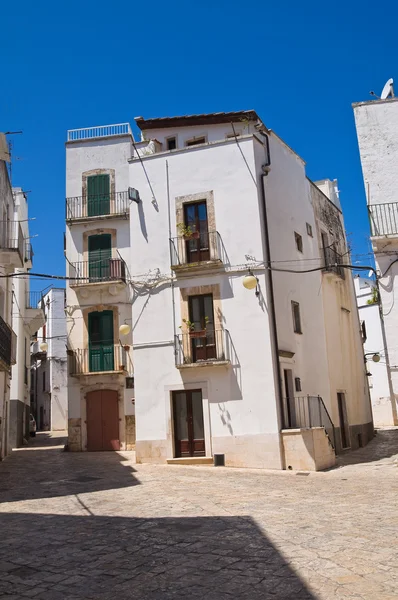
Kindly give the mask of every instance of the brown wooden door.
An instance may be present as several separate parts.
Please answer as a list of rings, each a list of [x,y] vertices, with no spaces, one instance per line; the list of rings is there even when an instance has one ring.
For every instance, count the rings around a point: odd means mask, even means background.
[[[203,419],[203,411],[202,394],[201,390],[192,390],[187,391],[179,391],[173,392],[173,407],[174,429],[175,451],[176,457],[182,457],[205,456],[204,424]]]
[[[193,362],[209,360],[217,358],[217,352],[214,325],[213,300],[212,294],[196,296],[189,296],[189,320],[194,324],[194,328],[190,334],[191,338],[191,351]]]
[[[210,259],[210,250],[209,239],[208,222],[206,201],[200,201],[202,202],[189,203],[184,205],[184,218],[185,226],[190,228],[195,232],[199,232],[199,237],[196,239],[192,239],[186,242],[186,255],[188,263],[206,261]]]
[[[87,451],[93,451],[120,450],[119,429],[118,393],[113,390],[100,390],[87,393]]]

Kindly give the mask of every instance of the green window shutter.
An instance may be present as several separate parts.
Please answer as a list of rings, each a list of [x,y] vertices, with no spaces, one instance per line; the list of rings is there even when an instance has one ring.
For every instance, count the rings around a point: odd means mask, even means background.
[[[114,369],[113,320],[113,311],[97,312],[89,313],[88,317],[89,349],[89,364],[90,372],[109,371],[113,371]]]
[[[110,177],[107,173],[102,175],[90,176],[87,179],[87,189],[88,211],[88,216],[97,216],[110,214]]]
[[[89,277],[92,282],[105,280],[110,278],[110,261],[112,253],[112,247],[111,234],[103,234],[101,235],[95,235],[89,236],[88,241],[89,269]]]

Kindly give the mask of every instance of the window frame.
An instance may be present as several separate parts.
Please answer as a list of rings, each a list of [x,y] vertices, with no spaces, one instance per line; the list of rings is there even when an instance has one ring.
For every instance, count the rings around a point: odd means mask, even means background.
[[[306,221],[306,226],[307,234],[309,237],[313,237],[313,229],[311,224],[307,222]]]
[[[293,327],[294,333],[298,334],[302,334],[303,333],[302,326],[301,314],[300,310],[300,306],[299,302],[291,300],[291,304],[292,310],[293,323]]]
[[[294,231],[294,235],[295,239],[296,250],[303,254],[303,240],[302,236],[298,232]]]
[[[172,136],[165,138],[166,146],[167,146],[166,150],[168,151],[172,151],[178,148],[177,143],[177,136]],[[169,142],[172,140],[174,140],[175,143],[175,147],[173,148],[169,148]]]
[[[301,378],[299,377],[295,377],[294,380],[295,390],[296,392],[300,392],[302,391]]]
[[[205,135],[198,135],[200,136],[195,136],[192,138],[185,140],[184,145],[187,148],[196,146],[207,143],[207,136]],[[202,141],[196,141],[198,140],[204,140]]]

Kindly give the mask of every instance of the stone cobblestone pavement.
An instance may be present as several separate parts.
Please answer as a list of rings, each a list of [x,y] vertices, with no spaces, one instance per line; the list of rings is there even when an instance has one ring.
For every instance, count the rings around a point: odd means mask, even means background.
[[[32,598],[39,600],[107,600],[197,598],[208,600],[347,599],[398,600],[398,430],[381,430],[370,445],[340,459],[338,468],[325,473],[300,473],[201,467],[135,465],[133,453],[68,453],[62,451],[63,437],[41,433],[27,447],[17,451],[0,464],[0,597],[9,600]]]

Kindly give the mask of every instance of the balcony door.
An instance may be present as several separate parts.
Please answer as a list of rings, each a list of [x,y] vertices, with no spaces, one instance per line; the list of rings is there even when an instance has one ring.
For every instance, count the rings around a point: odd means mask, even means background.
[[[107,174],[101,174],[87,177],[87,210],[88,216],[97,216],[110,214],[110,176]]]
[[[88,316],[89,357],[89,372],[114,371],[114,340],[113,317],[113,311],[103,311],[101,312],[91,312]]]
[[[191,351],[193,362],[209,360],[217,358],[214,323],[213,298],[213,294],[205,294],[207,295],[189,296],[189,320],[195,325],[190,333]]]
[[[203,411],[202,394],[201,390],[186,390],[173,392],[173,409],[174,431],[175,457],[182,457],[205,456],[204,422],[203,415]]]
[[[89,236],[88,241],[89,271],[89,276],[90,282],[97,282],[105,280],[109,280],[110,276],[112,245],[111,234],[102,234],[100,235],[95,235]]]
[[[208,222],[206,201],[201,201],[199,202],[184,204],[184,223],[186,227],[190,227],[192,231],[200,235],[195,239],[186,240],[186,253],[187,263],[192,263],[210,260],[210,250],[209,239]]]

